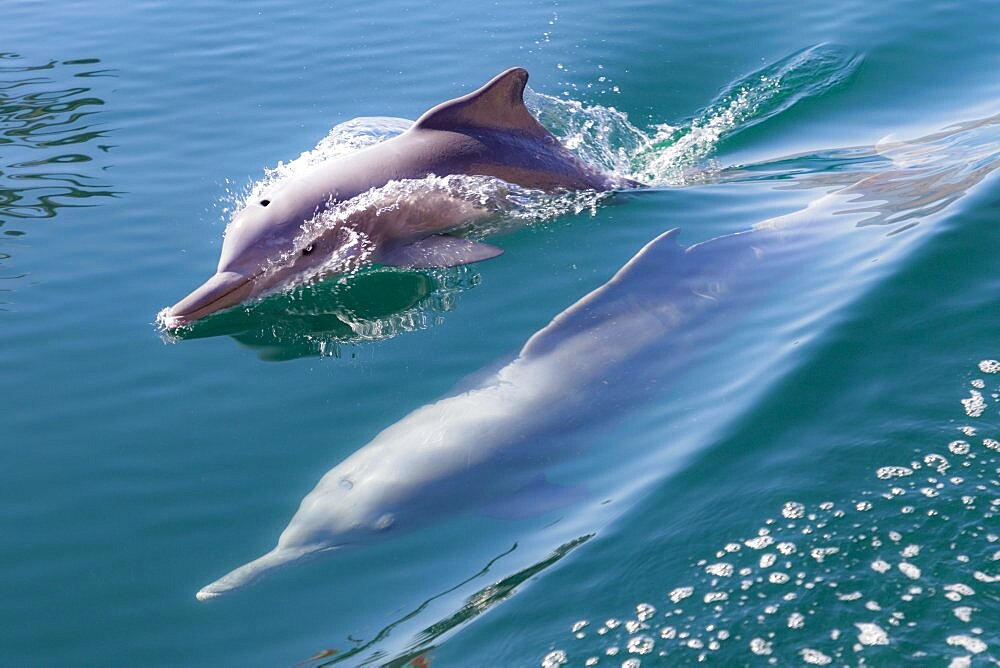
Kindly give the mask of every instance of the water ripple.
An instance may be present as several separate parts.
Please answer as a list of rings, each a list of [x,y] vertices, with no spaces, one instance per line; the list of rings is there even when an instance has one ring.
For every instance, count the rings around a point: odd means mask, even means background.
[[[93,206],[103,199],[118,195],[104,178],[97,178],[96,173],[107,168],[103,158],[113,147],[108,142],[109,131],[102,119],[103,98],[98,97],[90,79],[113,76],[112,70],[101,68],[99,59],[82,59],[29,64],[16,54],[0,52],[0,227],[3,233],[0,239],[10,250],[10,239],[27,234],[33,221],[54,218],[62,208]],[[0,280],[23,278],[24,273],[10,270],[11,252],[2,252],[0,256]]]

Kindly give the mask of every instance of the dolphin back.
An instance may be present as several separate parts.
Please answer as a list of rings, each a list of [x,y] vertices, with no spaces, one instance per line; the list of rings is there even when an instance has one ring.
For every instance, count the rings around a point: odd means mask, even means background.
[[[605,283],[556,316],[548,325],[534,334],[521,349],[520,356],[524,359],[544,355],[567,338],[609,322],[626,309],[642,309],[649,299],[661,300],[677,286],[686,269],[687,260],[685,248],[677,243],[678,227],[661,234],[649,242]]]

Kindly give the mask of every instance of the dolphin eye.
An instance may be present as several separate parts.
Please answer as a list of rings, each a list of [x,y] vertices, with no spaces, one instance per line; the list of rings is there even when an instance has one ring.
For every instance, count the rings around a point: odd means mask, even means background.
[[[270,200],[268,199],[264,199],[260,201],[260,205],[263,207],[267,207],[270,203]]]
[[[302,249],[302,255],[308,255],[313,252],[314,248],[315,247],[311,244]]]

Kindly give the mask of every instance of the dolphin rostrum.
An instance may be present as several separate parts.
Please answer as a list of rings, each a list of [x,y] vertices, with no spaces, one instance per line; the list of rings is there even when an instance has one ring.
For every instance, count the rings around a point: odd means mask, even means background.
[[[166,327],[177,327],[271,290],[298,276],[338,273],[368,262],[410,267],[451,266],[492,258],[503,252],[496,246],[443,234],[488,212],[483,208],[432,188],[416,188],[402,194],[360,201],[358,206],[347,206],[334,223],[309,225],[325,212],[391,182],[455,175],[491,176],[522,187],[545,190],[606,190],[639,186],[635,182],[609,175],[578,159],[532,116],[522,100],[528,72],[514,67],[499,75],[478,90],[429,109],[403,134],[320,165],[272,186],[234,215],[226,233],[216,274],[161,316]]]
[[[582,432],[645,399],[659,386],[693,376],[695,392],[671,398],[685,413],[702,404],[729,404],[759,393],[779,376],[797,342],[816,337],[834,310],[863,293],[888,264],[870,261],[907,252],[936,226],[914,224],[933,216],[1000,166],[995,142],[986,141],[1000,130],[999,116],[908,143],[884,143],[877,148],[888,167],[876,172],[863,172],[802,210],[759,223],[751,229],[683,247],[676,243],[676,229],[653,239],[606,283],[560,314],[528,340],[514,360],[473,387],[415,410],[330,470],[308,494],[271,551],[203,588],[196,597],[204,601],[253,581],[273,569],[319,553],[375,541],[384,536],[451,513],[475,509],[493,517],[525,517],[568,505],[581,497],[546,480],[556,463],[581,450]],[[644,465],[652,454],[621,450],[622,468]],[[739,354],[742,372],[738,378],[726,378],[732,356]],[[713,415],[699,428],[712,429],[723,420]],[[725,382],[705,383],[706,367]],[[779,310],[756,307],[769,299],[782,304]],[[572,464],[579,473],[587,458],[577,455]],[[775,334],[759,337],[762,327]]]

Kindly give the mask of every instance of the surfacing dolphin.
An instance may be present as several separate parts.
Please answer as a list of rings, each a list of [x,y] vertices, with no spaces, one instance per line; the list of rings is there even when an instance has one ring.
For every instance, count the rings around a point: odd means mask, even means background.
[[[520,67],[502,73],[476,91],[429,109],[402,135],[322,164],[275,185],[235,214],[226,233],[216,274],[160,316],[167,328],[181,326],[274,289],[296,276],[338,273],[370,262],[409,267],[453,266],[492,258],[503,252],[496,246],[443,234],[488,212],[484,208],[432,188],[410,192],[402,198],[392,197],[390,213],[378,198],[343,213],[334,224],[307,225],[325,211],[394,181],[458,175],[491,176],[519,186],[547,191],[606,190],[636,187],[638,183],[606,174],[577,158],[531,115],[522,99],[529,73]]]
[[[526,342],[515,360],[468,390],[421,407],[382,432],[327,473],[304,499],[272,550],[201,589],[196,597],[204,601],[249,583],[276,568],[321,553],[373,542],[391,533],[464,511],[509,518],[525,517],[578,502],[582,493],[551,484],[545,474],[574,454],[577,471],[586,439],[580,434],[650,397],[659,385],[677,384],[690,367],[697,391],[669,401],[686,406],[733,404],[759,392],[778,376],[795,345],[816,336],[844,303],[857,298],[889,262],[871,262],[910,250],[936,226],[914,225],[944,209],[1000,166],[995,138],[1000,128],[1000,115],[912,142],[880,144],[886,168],[854,176],[856,182],[815,200],[806,209],[760,223],[747,231],[716,238],[685,248],[676,243],[676,229],[653,239],[606,283],[561,313]],[[638,466],[648,478],[650,455],[618,445],[622,471]],[[737,378],[725,377],[733,355],[740,355],[742,374]],[[723,420],[708,408],[711,418],[697,421],[711,430]],[[768,299],[782,302],[781,310],[759,308]],[[706,373],[724,378],[712,392]],[[593,477],[606,476],[606,466],[598,460]],[[775,333],[770,337],[758,336],[763,327]]]

